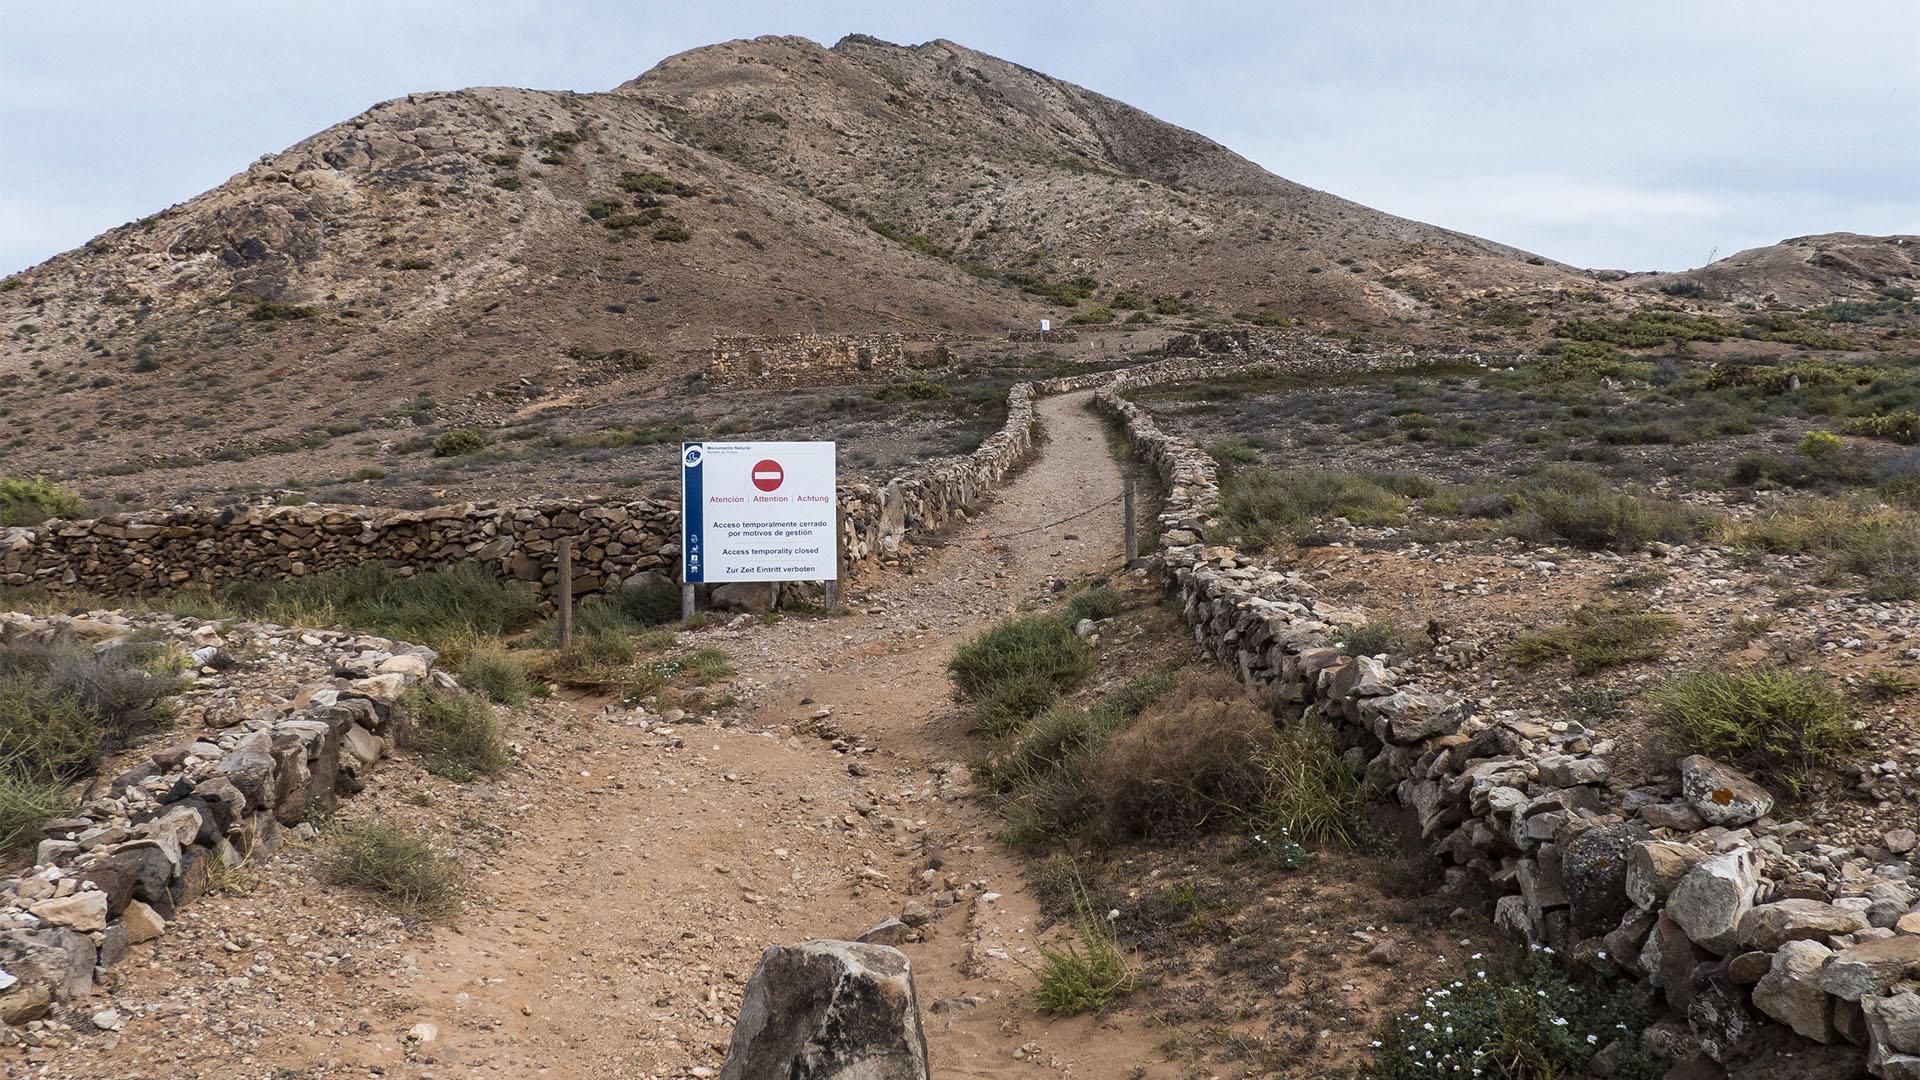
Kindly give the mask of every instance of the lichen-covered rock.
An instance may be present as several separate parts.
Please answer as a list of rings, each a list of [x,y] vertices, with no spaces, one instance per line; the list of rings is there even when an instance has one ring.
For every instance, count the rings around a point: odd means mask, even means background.
[[[929,1080],[928,1061],[911,967],[907,957],[894,948],[845,941],[813,940],[790,946],[772,946],[764,952],[744,991],[741,1009],[721,1072],[721,1080]]]
[[[1702,818],[1713,824],[1732,827],[1750,823],[1771,812],[1774,800],[1767,792],[1735,769],[1700,755],[1692,755],[1680,761],[1683,793],[1689,804]]]
[[[1582,938],[1603,934],[1616,927],[1631,905],[1625,886],[1629,855],[1636,843],[1647,838],[1644,827],[1628,823],[1613,823],[1596,826],[1567,843],[1562,851],[1561,876],[1571,913],[1573,934]]]

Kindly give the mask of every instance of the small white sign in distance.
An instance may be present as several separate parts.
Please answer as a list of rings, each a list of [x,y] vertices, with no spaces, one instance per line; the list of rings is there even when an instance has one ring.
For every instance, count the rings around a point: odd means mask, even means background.
[[[832,442],[694,442],[682,444],[683,576],[684,582],[821,581],[837,579],[835,516],[837,512],[837,445]]]

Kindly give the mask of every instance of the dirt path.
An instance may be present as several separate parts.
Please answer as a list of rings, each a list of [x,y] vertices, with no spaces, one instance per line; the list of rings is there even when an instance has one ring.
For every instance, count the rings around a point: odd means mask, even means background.
[[[1061,580],[1120,568],[1120,474],[1084,393],[1039,402],[1046,444],[977,520],[954,531],[916,570],[863,576],[850,589],[855,614],[701,634],[736,658],[739,725],[650,725],[626,712],[573,716],[530,746],[522,773],[491,785],[448,786],[399,761],[356,806],[406,815],[430,787],[440,816],[500,837],[502,848],[478,867],[485,902],[424,940],[408,940],[324,890],[254,901],[209,897],[145,964],[128,968],[112,1000],[133,1018],[85,1060],[51,1048],[33,1055],[52,1075],[143,1076],[158,1058],[175,1062],[152,1076],[669,1077],[716,1075],[745,980],[765,946],[817,937],[851,937],[916,903],[931,919],[905,950],[915,963],[935,1068],[942,1077],[1033,1075],[1120,1076],[1149,1057],[1160,1032],[1103,1030],[1091,1019],[1045,1022],[1030,1007],[1035,911],[987,816],[968,798],[965,760],[978,753],[942,670],[956,643]],[[273,907],[295,901],[311,924],[296,936]],[[191,994],[168,982],[196,969],[202,977]],[[308,957],[318,975],[285,977]]]

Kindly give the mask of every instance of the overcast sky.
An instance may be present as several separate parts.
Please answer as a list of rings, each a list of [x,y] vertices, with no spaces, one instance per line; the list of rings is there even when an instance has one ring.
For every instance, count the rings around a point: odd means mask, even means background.
[[[573,3],[524,0],[215,3],[198,0],[0,1],[0,273],[15,271],[220,183],[259,157],[407,91],[498,85],[604,90],[689,47],[758,34],[801,34],[828,45],[850,31],[908,44],[944,37],[1086,86],[1209,136],[1282,176],[1398,214],[1489,237],[1581,266],[1676,270],[1791,236],[1830,231],[1920,234],[1920,5],[1908,0],[1722,1],[1396,0],[1243,3],[845,2]]]

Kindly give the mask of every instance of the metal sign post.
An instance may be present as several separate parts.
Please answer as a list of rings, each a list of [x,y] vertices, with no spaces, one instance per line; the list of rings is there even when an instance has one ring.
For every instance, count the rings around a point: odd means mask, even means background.
[[[682,551],[683,615],[691,615],[693,586],[698,583],[824,581],[836,592],[841,573],[844,525],[837,501],[837,445],[832,442],[691,442],[682,444]]]

